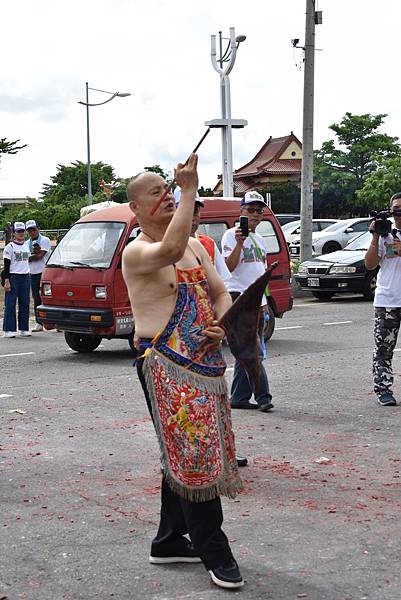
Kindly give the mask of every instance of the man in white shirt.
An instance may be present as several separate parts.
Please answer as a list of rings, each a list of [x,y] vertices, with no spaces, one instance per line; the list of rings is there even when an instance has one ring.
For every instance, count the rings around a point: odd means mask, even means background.
[[[384,236],[378,235],[375,221],[371,222],[370,229],[372,238],[370,246],[365,256],[365,265],[368,270],[376,269],[379,265],[374,301],[375,313],[374,338],[375,346],[373,357],[373,372],[374,388],[379,404],[383,406],[393,406],[397,403],[392,391],[393,381],[392,360],[401,322],[401,192],[392,196],[390,203],[390,211],[394,217],[395,227],[391,232]]]
[[[263,211],[266,205],[263,198],[258,192],[253,191],[246,193],[241,202],[241,216],[248,217],[249,236],[243,237],[240,228],[232,228],[226,231],[222,239],[222,252],[232,276],[226,283],[227,288],[234,300],[244,291],[261,275],[265,272],[267,250],[263,238],[254,231],[263,218]],[[260,351],[260,371],[259,390],[257,394],[245,370],[237,359],[235,363],[233,381],[231,391],[231,407],[242,409],[258,409],[263,412],[269,411],[273,406],[266,373],[262,363],[263,356],[262,343],[264,324],[264,307],[267,307],[267,302],[264,296],[262,303],[259,325]],[[250,402],[253,393],[257,404]]]
[[[34,302],[35,314],[37,306],[41,304],[40,291],[40,286],[41,276],[45,266],[48,257],[51,251],[51,242],[49,238],[40,234],[39,227],[35,220],[30,220],[26,222],[26,229],[30,237],[28,242],[30,251],[30,255],[29,262],[31,278],[31,289]],[[43,330],[43,326],[37,322],[36,326],[31,330],[34,332],[38,332]]]
[[[4,267],[3,275],[4,279],[4,301],[3,338],[16,338],[17,330],[16,306],[18,300],[18,323],[19,335],[23,337],[30,337],[29,326],[29,299],[30,285],[29,256],[30,253],[28,244],[25,240],[25,224],[22,222],[15,222],[13,228],[13,240],[5,246],[3,253]]]

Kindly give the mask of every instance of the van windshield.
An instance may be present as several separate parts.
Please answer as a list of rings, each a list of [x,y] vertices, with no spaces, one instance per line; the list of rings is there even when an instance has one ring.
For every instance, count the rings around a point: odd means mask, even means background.
[[[50,257],[47,266],[73,267],[82,268],[109,268],[122,233],[126,223],[116,222],[85,222],[74,225],[61,240]]]

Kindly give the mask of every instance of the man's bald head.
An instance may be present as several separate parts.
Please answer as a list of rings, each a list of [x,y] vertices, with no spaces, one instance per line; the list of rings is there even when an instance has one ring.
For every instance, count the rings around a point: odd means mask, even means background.
[[[127,198],[129,202],[135,201],[137,195],[141,188],[143,183],[150,179],[151,181],[155,173],[146,171],[145,172],[141,172],[136,175],[130,179],[127,185],[126,192]]]
[[[126,191],[131,210],[134,212],[139,222],[146,225],[149,219],[153,222],[161,220],[164,221],[170,219],[175,207],[174,198],[169,190],[162,207],[158,210],[156,215],[150,214],[153,208],[165,192],[169,189],[168,184],[163,177],[154,172],[147,171],[138,174],[129,180]]]

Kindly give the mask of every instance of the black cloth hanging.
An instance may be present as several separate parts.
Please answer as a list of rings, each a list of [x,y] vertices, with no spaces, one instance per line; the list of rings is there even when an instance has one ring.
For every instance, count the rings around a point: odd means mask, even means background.
[[[227,340],[231,351],[233,355],[241,364],[254,384],[256,392],[258,392],[260,369],[258,328],[262,298],[265,291],[272,272],[278,266],[278,261],[276,261],[268,266],[264,274],[257,279],[236,299],[232,305],[220,319],[219,323],[225,331]]]

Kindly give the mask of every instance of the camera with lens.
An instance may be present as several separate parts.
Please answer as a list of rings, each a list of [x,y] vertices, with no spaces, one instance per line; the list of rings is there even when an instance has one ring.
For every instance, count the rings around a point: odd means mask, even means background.
[[[378,212],[376,211],[372,211],[370,216],[372,217],[372,221],[370,221],[375,223],[375,232],[380,236],[385,237],[391,232],[392,228],[392,222],[388,219],[394,214],[388,211],[382,211]]]

